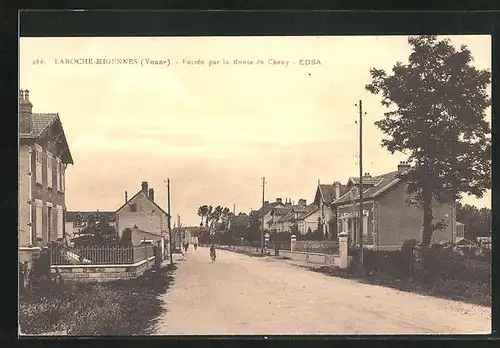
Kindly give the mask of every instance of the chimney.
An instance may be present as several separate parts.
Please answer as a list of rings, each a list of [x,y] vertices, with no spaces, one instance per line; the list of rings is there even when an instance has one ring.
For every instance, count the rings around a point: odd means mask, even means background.
[[[371,175],[369,173],[365,173],[363,177],[366,178],[371,178]]]
[[[147,197],[148,193],[148,185],[147,181],[143,181],[141,185],[142,189],[142,191]]]
[[[151,201],[154,201],[154,191],[151,187],[149,190],[149,194],[148,196]]]
[[[341,183],[339,181],[335,181],[333,185],[334,187],[334,199],[338,199],[340,197],[340,193]]]
[[[290,207],[291,207],[292,203],[290,199],[289,202],[288,200],[285,204],[285,206]]]
[[[282,203],[282,198],[276,198],[276,202],[278,203]]]
[[[406,163],[408,162],[403,161],[402,160],[398,166],[398,172],[401,173],[406,171],[410,169],[410,164]]]
[[[129,202],[128,201],[128,195],[126,190],[125,192],[125,203]]]
[[[19,97],[19,129],[20,133],[31,133],[32,129],[32,109],[33,105],[29,100],[29,90],[20,90]]]
[[[299,199],[298,204],[299,205],[303,206],[307,205],[306,200],[304,199]]]
[[[264,201],[264,205],[270,204],[269,203],[269,201]]]

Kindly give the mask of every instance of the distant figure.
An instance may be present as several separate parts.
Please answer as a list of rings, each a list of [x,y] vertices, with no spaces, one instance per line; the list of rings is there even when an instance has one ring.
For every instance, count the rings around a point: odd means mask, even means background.
[[[194,250],[197,250],[197,243],[194,243]]]
[[[212,262],[214,262],[216,258],[216,249],[214,244],[213,243],[210,247],[210,256],[212,260]]]
[[[186,253],[187,252],[189,245],[189,243],[185,243],[184,245],[184,249]]]

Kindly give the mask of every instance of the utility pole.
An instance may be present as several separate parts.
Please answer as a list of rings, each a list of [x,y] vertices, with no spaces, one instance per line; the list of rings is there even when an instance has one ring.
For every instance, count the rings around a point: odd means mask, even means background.
[[[363,156],[362,148],[363,150],[362,143],[363,145],[362,130],[363,113],[362,109],[362,100],[359,101],[359,173],[360,179],[359,186],[360,184],[359,191],[359,195],[360,199],[359,204],[359,229],[360,253],[359,255],[360,271],[364,273],[363,252],[363,217],[364,219],[363,212],[363,159],[362,154]]]
[[[264,217],[262,217],[262,221],[261,238],[261,253],[265,252],[264,251]],[[262,207],[264,207],[265,197],[265,186],[266,184],[265,177],[262,177],[262,189],[263,187],[262,196]]]
[[[172,241],[171,222],[171,216],[170,187],[170,181],[171,180],[167,179],[167,192],[168,220],[168,227],[170,251],[170,263],[173,264],[173,255],[172,257],[173,249]]]
[[[233,214],[232,231],[233,239],[232,244],[236,243],[235,242],[235,226],[236,228],[235,224],[236,220],[235,209],[235,205],[233,202]]]

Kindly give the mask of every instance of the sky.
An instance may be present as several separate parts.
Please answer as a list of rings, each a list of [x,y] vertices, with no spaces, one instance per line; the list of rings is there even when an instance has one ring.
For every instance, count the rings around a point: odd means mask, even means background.
[[[117,210],[124,202],[124,191],[130,197],[140,190],[142,180],[155,190],[155,201],[166,209],[167,197],[165,179],[171,179],[171,216],[180,215],[183,225],[197,225],[201,221],[196,211],[202,204],[227,206],[238,213],[260,208],[262,200],[262,177],[266,178],[265,199],[313,200],[318,182],[330,184],[337,180],[345,183],[350,176],[358,176],[359,130],[355,122],[359,116],[358,101],[363,100],[363,162],[364,172],[373,176],[396,170],[399,162],[407,158],[401,154],[391,154],[379,145],[384,136],[374,124],[386,111],[379,96],[371,95],[364,87],[370,80],[369,68],[376,67],[389,71],[397,61],[407,62],[411,49],[405,36],[345,36],[341,37],[260,37],[50,38],[20,38],[20,88],[29,90],[34,112],[59,112],[74,161],[66,171],[66,205],[68,210]],[[491,70],[491,36],[447,36],[456,47],[465,44],[471,50],[476,68]],[[491,207],[491,195],[489,191],[483,198],[464,197],[463,202],[481,207]],[[110,59],[130,59],[132,63],[124,64]],[[98,59],[105,59],[106,64],[97,64]],[[241,61],[254,61],[251,66]]]

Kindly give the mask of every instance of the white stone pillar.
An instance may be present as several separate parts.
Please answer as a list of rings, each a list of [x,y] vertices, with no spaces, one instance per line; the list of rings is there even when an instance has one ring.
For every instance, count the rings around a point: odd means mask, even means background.
[[[294,251],[296,246],[296,237],[297,236],[293,235],[291,237],[291,251]]]
[[[339,267],[342,268],[347,268],[348,266],[348,234],[345,232],[343,232],[339,234],[339,254],[340,260]]]

